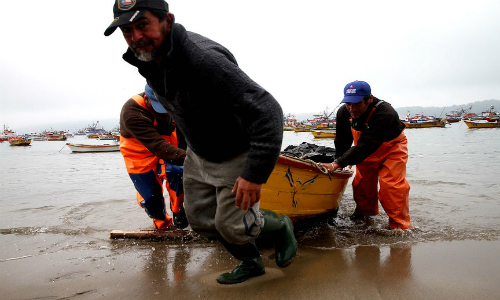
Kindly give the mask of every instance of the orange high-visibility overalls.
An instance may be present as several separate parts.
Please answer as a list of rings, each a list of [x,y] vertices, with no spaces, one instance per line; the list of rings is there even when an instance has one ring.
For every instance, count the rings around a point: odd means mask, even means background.
[[[170,198],[170,205],[172,212],[178,213],[182,206],[184,197],[182,179],[183,171],[183,167],[172,165],[152,154],[144,145],[134,138],[125,138],[121,135],[120,140],[120,150],[124,158],[126,167],[130,177],[137,191],[137,202],[153,220],[155,228],[159,230],[166,230],[171,225],[173,220],[166,211],[165,206],[165,201],[163,195],[163,181],[165,181],[167,190]],[[178,147],[178,142],[176,130],[169,135],[161,135],[165,140],[174,146]],[[136,95],[131,97],[141,106],[155,115],[146,105],[143,97]],[[158,124],[155,116],[154,121],[154,127]]]
[[[389,224],[390,228],[395,228],[408,229],[411,225],[409,213],[409,195],[410,187],[406,179],[406,164],[408,160],[407,140],[403,131],[398,137],[390,141],[382,143],[378,149],[359,164],[356,165],[356,173],[352,183],[354,199],[356,203],[356,211],[363,215],[378,215],[378,202],[379,200],[383,208],[389,217]],[[362,132],[358,131],[351,127],[355,146]],[[374,106],[367,119],[365,124],[368,125],[368,121],[376,108]],[[378,184],[381,185],[377,193]]]

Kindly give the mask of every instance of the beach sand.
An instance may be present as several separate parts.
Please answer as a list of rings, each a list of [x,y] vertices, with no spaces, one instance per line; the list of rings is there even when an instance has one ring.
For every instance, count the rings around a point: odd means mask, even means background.
[[[281,269],[275,265],[273,249],[265,244],[261,252],[266,268],[266,274],[237,285],[219,285],[215,278],[221,273],[232,269],[237,263],[217,242],[197,241],[182,242],[158,241],[106,240],[82,246],[71,246],[74,241],[68,240],[66,248],[48,253],[41,251],[35,255],[22,255],[1,261],[0,288],[2,292],[1,299],[216,299],[500,299],[500,241],[474,240],[426,242],[385,246],[361,246],[345,249],[321,249],[300,245],[298,255],[289,267]]]

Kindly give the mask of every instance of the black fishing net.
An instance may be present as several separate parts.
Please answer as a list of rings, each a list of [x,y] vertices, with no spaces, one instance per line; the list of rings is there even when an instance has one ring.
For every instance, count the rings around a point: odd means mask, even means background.
[[[290,145],[283,150],[282,153],[283,154],[299,158],[312,160],[316,162],[329,163],[333,162],[335,158],[335,149],[330,147],[316,145],[305,142],[301,143],[303,144],[297,145]]]

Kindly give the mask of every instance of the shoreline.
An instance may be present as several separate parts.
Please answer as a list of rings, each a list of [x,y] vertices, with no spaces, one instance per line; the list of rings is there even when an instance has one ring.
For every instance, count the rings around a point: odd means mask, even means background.
[[[419,242],[410,244],[359,246],[353,248],[324,250],[300,245],[297,257],[289,267],[282,269],[275,266],[273,248],[260,248],[267,274],[236,285],[220,285],[214,280],[218,275],[235,267],[237,263],[217,242],[196,243],[132,242],[128,240],[113,241],[102,241],[84,250],[77,248],[23,257],[1,261],[0,285],[4,299],[38,299],[42,298],[69,299],[94,299],[98,297],[105,299],[157,299],[175,296],[175,299],[268,299],[311,299],[497,299],[500,294],[500,261],[498,257],[500,241],[476,240]]]

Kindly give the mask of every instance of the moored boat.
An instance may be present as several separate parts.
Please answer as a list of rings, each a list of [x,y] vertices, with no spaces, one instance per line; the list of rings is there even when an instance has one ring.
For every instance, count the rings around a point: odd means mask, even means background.
[[[80,144],[76,144],[66,143],[66,145],[70,148],[72,152],[84,153],[89,152],[108,152],[119,151],[119,144],[104,144],[100,145]]]
[[[15,132],[11,130],[5,125],[2,127],[4,127],[2,132],[0,132],[0,142],[6,141],[10,138],[16,137],[16,136]]]
[[[446,122],[442,120],[436,119],[432,119],[434,120],[419,121],[415,121],[411,122],[403,121],[403,122],[406,126],[406,128],[421,128],[440,127],[444,127],[446,126]]]
[[[464,120],[465,124],[469,127],[467,128],[499,128],[500,126],[500,122],[478,121],[472,121]]]
[[[327,129],[323,130],[311,130],[311,132],[315,138],[335,138],[336,134],[336,130],[330,129]]]
[[[31,142],[31,140],[30,138],[18,137],[12,137],[8,139],[10,145],[13,146],[30,146]]]
[[[294,126],[296,126],[297,122],[297,121],[294,115],[290,114],[286,115],[288,116],[285,116],[283,121],[284,131],[292,131],[294,130]]]
[[[406,128],[420,128],[441,127],[445,127],[447,123],[446,118],[436,118],[432,116],[425,116],[422,114],[415,114],[415,116],[414,117],[410,117],[410,111],[408,111],[408,113],[405,119],[401,120],[406,126]]]
[[[329,174],[327,170],[310,160],[305,160],[281,154],[271,175],[266,183],[262,185],[260,208],[272,210],[280,214],[285,214],[295,221],[299,219],[318,216],[325,213],[336,212],[340,205],[341,199],[349,179],[353,174],[352,170],[346,170],[338,171]]]
[[[97,139],[100,140],[116,140],[116,139],[113,135],[109,134],[99,134]]]
[[[96,139],[100,136],[96,133],[90,132],[91,133],[87,133],[86,136],[88,139]]]
[[[297,126],[293,127],[294,132],[310,132],[311,130],[311,128],[310,127],[302,126]]]
[[[54,134],[46,134],[45,137],[46,137],[48,141],[63,141],[67,140],[67,137],[65,135],[61,134],[57,134],[53,133]]]

